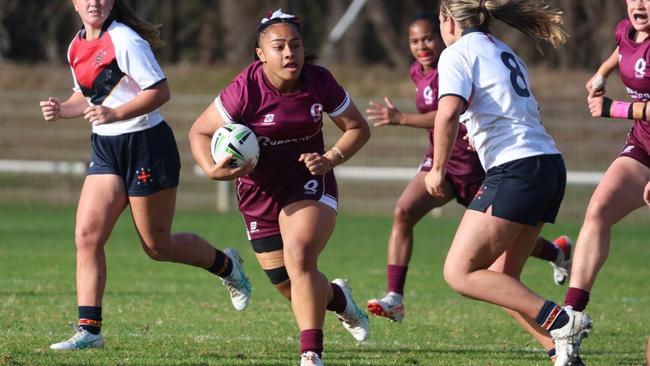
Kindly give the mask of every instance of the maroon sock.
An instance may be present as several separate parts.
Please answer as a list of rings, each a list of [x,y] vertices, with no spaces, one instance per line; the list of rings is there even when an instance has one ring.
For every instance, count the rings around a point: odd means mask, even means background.
[[[387,265],[387,288],[388,292],[394,292],[403,295],[407,272],[409,266],[391,265]]]
[[[549,241],[543,238],[539,238],[541,239],[543,245],[539,255],[534,256],[547,261],[554,262],[556,261],[560,249],[556,245]]]
[[[301,354],[307,352],[311,351],[317,353],[322,359],[323,345],[323,331],[320,329],[309,329],[301,331],[300,336],[300,346]]]
[[[347,304],[345,296],[342,290],[337,284],[331,283],[331,286],[333,291],[333,295],[331,301],[327,305],[327,310],[336,312],[337,313],[342,313],[345,309]]]
[[[589,301],[590,293],[587,291],[577,288],[569,287],[566,293],[564,302],[566,306],[571,306],[573,310],[582,312],[586,307]]]

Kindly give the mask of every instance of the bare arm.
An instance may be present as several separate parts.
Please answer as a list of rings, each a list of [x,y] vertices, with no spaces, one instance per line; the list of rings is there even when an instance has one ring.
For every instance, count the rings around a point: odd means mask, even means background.
[[[619,52],[619,48],[617,47],[610,56],[603,62],[594,76],[587,82],[586,87],[590,97],[601,96],[605,94],[605,85],[607,77],[618,67]]]
[[[55,97],[50,97],[46,100],[40,101],[39,106],[41,107],[44,119],[50,123],[62,118],[67,119],[80,117],[83,115],[83,111],[89,106],[87,101],[81,92],[74,92],[66,101],[62,103]]]
[[[402,113],[397,107],[396,108],[389,97],[384,97],[385,105],[370,100],[370,107],[366,111],[369,120],[376,127],[388,125],[400,125],[412,127],[430,129],[434,127],[434,123],[436,111],[433,111],[421,114],[422,113]]]
[[[434,149],[432,169],[425,177],[425,184],[428,192],[434,196],[442,196],[445,194],[442,189],[446,173],[446,169],[456,138],[458,131],[459,117],[466,107],[466,102],[461,98],[453,95],[449,95],[442,98],[439,103],[439,107],[435,122],[434,133]]]
[[[226,156],[223,161],[215,163],[212,158],[211,151],[211,140],[213,135],[217,129],[225,124],[214,103],[211,103],[195,121],[192,126],[189,132],[189,139],[192,154],[196,162],[210,179],[219,180],[230,180],[247,174],[253,169],[250,163],[237,168],[232,169],[227,166],[227,162],[230,160],[231,156]]]
[[[130,101],[116,108],[110,108],[105,106],[99,105],[88,106],[83,112],[84,118],[96,125],[115,122],[132,118],[146,114],[160,107],[170,99],[170,91],[167,81],[162,81],[152,87],[143,91]]]
[[[370,138],[370,130],[368,124],[352,101],[347,109],[341,114],[332,118],[335,124],[344,132],[331,149],[327,151],[322,155],[315,153],[306,153],[301,155],[300,161],[304,162],[307,167],[313,175],[322,175],[327,173],[334,167],[346,161],[360,150]]]

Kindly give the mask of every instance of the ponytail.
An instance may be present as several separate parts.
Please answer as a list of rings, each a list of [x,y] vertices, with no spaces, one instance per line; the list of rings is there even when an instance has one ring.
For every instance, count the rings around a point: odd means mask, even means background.
[[[473,27],[489,27],[492,19],[497,19],[520,31],[534,41],[537,50],[541,52],[539,40],[545,41],[556,47],[566,42],[567,34],[561,27],[563,22],[562,11],[551,6],[551,0],[441,0],[441,13],[445,16],[450,16],[458,23],[461,28],[466,29]]]
[[[113,19],[128,26],[132,29],[148,42],[151,48],[156,49],[164,46],[164,42],[160,38],[159,26],[155,26],[137,17],[137,16],[129,4],[124,0],[115,0],[111,14]]]

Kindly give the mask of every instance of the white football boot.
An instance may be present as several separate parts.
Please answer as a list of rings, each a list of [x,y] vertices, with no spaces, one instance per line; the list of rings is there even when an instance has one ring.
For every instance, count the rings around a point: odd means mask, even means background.
[[[359,342],[366,340],[369,336],[370,330],[368,315],[357,306],[352,297],[351,290],[348,285],[348,281],[344,279],[334,279],[332,282],[341,288],[346,300],[346,308],[342,313],[338,313],[337,317],[347,331]]]
[[[243,262],[237,250],[232,248],[225,248],[223,251],[229,258],[233,265],[231,274],[223,278],[222,277],[222,282],[228,290],[230,294],[232,304],[235,309],[242,312],[249,304],[252,292],[252,287],[250,282],[244,271]]]
[[[324,364],[320,357],[319,357],[317,353],[310,351],[306,352],[301,354],[301,361],[300,366],[324,366]]]
[[[556,353],[556,358],[554,366],[558,366],[577,365],[576,361],[579,360],[579,351],[582,340],[587,337],[592,325],[592,320],[590,316],[582,312],[574,311],[568,305],[562,308],[569,317],[569,321],[561,328],[550,331],[550,334],[554,341]]]
[[[57,343],[50,345],[50,349],[57,350],[75,350],[91,348],[102,348],[104,344],[102,334],[100,333],[96,335],[91,333],[75,324],[70,324],[73,328],[75,330],[75,334],[70,338],[68,340]]]
[[[570,268],[572,260],[571,255],[572,251],[573,243],[569,237],[565,236],[560,236],[553,241],[553,243],[559,250],[558,256],[554,262],[549,262],[553,268],[554,276],[554,282],[558,285],[563,285],[569,277]]]
[[[402,295],[392,292],[390,292],[383,297],[378,299],[372,299],[368,301],[367,306],[368,310],[372,315],[385,317],[395,322],[400,322],[404,319],[405,312]]]

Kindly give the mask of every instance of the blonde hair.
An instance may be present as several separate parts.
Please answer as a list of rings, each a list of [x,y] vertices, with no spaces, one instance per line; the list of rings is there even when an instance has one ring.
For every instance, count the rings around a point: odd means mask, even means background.
[[[542,52],[538,40],[548,41],[554,48],[566,42],[567,34],[561,27],[563,22],[562,11],[551,6],[551,0],[441,0],[441,14],[446,17],[451,16],[462,29],[467,29],[473,27],[488,27],[493,19],[497,19],[517,29],[534,41],[537,49]]]

